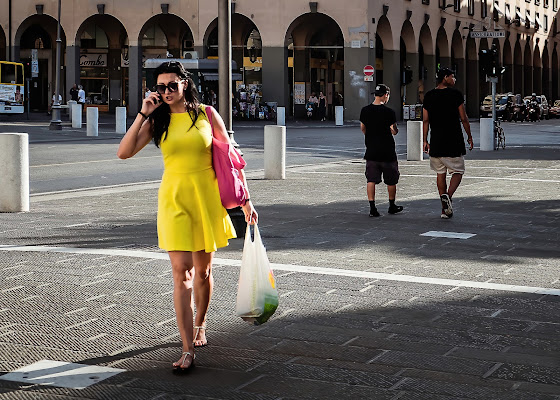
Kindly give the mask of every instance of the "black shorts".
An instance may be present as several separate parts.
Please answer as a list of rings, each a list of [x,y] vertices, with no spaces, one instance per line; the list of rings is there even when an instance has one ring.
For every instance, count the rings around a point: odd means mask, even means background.
[[[383,182],[387,185],[397,185],[400,175],[398,167],[398,161],[383,162],[381,161],[374,161],[366,160],[366,170],[365,174],[368,183],[372,182],[376,184],[381,183],[383,175]]]

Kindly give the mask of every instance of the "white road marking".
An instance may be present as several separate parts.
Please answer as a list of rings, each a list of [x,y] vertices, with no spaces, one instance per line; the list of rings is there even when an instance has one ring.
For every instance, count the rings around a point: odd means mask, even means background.
[[[355,270],[307,266],[288,264],[271,263],[271,269],[279,271],[289,271],[312,274],[361,278],[424,284],[458,287],[510,292],[544,294],[560,296],[560,289],[491,283],[491,279],[485,282],[469,281],[439,278],[422,277],[407,275],[398,275]],[[31,252],[43,252],[104,255],[164,260],[169,261],[167,253],[160,253],[144,251],[112,249],[75,248],[40,246],[22,246],[0,245],[0,251]],[[214,258],[214,262],[219,265],[240,267],[242,261],[228,259]]]
[[[461,239],[468,239],[472,237],[476,236],[476,234],[468,233],[451,232],[441,231],[429,231],[419,235],[421,236],[432,237],[444,238]]]
[[[112,162],[119,161],[116,157],[111,159],[103,160],[78,161],[74,162],[60,163],[47,164],[37,165],[33,165],[28,168],[39,168],[48,167],[61,166],[81,164],[102,163]],[[161,154],[156,156],[144,156],[131,158],[131,160],[138,160],[154,158],[162,158]]]

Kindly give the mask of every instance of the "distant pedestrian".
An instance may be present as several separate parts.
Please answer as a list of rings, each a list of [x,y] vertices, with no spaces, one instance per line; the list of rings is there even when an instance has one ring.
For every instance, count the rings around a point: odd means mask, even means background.
[[[316,92],[312,92],[308,100],[308,103],[312,105],[312,118],[315,119],[317,115],[317,110],[319,101],[315,93]]]
[[[74,84],[72,88],[70,90],[70,96],[72,101],[78,101],[78,88],[76,84]]]
[[[78,93],[78,100],[77,100],[79,104],[85,104],[86,93],[85,92],[82,85],[79,85],[78,88],[79,88]]]
[[[466,112],[462,92],[453,88],[456,80],[454,71],[448,68],[443,68],[438,71],[437,78],[437,87],[426,93],[423,105],[423,141],[424,151],[430,155],[430,166],[437,174],[437,186],[442,206],[441,219],[447,219],[453,217],[452,197],[461,182],[465,169],[464,156],[466,152],[464,138],[460,123],[460,121],[468,137],[469,151],[473,149],[473,141],[470,126]],[[448,188],[446,178],[447,172],[452,175]],[[430,129],[430,137],[428,142],[428,133]]]
[[[397,135],[398,131],[395,112],[385,105],[389,100],[390,90],[388,86],[381,84],[375,88],[375,101],[362,109],[360,117],[361,129],[365,136],[366,153],[364,157],[366,161],[367,196],[370,204],[369,217],[376,217],[380,216],[375,204],[375,186],[383,181],[387,186],[390,206],[388,210],[388,214],[395,214],[402,211],[403,207],[395,204],[396,186],[400,176],[393,135]]]
[[[327,100],[327,99],[325,95],[324,95],[322,91],[321,91],[319,95],[318,101],[319,101],[318,109],[319,119],[322,121],[326,121]]]

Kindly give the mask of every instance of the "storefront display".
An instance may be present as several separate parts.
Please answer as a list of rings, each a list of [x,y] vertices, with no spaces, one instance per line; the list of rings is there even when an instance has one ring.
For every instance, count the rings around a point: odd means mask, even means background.
[[[108,111],[109,107],[109,71],[107,63],[107,54],[84,53],[80,57],[80,81],[86,94],[86,108],[88,105],[98,107],[100,111]]]
[[[234,97],[233,112],[233,118],[240,120],[276,120],[277,103],[273,102],[262,102],[262,85],[258,84],[251,84],[246,86],[242,84],[240,84]]]

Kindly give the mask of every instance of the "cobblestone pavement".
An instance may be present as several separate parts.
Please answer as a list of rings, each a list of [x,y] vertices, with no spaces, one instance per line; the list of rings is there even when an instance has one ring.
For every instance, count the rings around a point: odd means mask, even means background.
[[[560,146],[551,145],[487,153],[473,152],[467,162],[467,173],[454,199],[455,217],[441,221],[434,176],[427,161],[400,161],[401,175],[397,201],[406,208],[401,215],[387,215],[387,193],[381,186],[377,195],[381,218],[368,218],[362,160],[350,157],[288,167],[286,181],[266,181],[260,169],[249,169],[251,196],[259,210],[261,232],[277,277],[281,304],[272,320],[260,327],[252,327],[233,315],[242,242],[238,239],[217,253],[214,272],[216,286],[209,314],[208,346],[197,351],[197,368],[187,375],[174,375],[169,365],[180,356],[180,344],[174,319],[170,265],[165,253],[158,250],[155,229],[157,182],[33,195],[29,214],[0,214],[0,368],[3,374],[44,359],[120,368],[125,371],[86,388],[74,389],[0,380],[0,399],[432,399],[560,399],[560,276],[559,272],[560,206]],[[257,146],[246,149],[249,159],[263,157]],[[467,239],[445,238],[447,232],[475,235]]]

